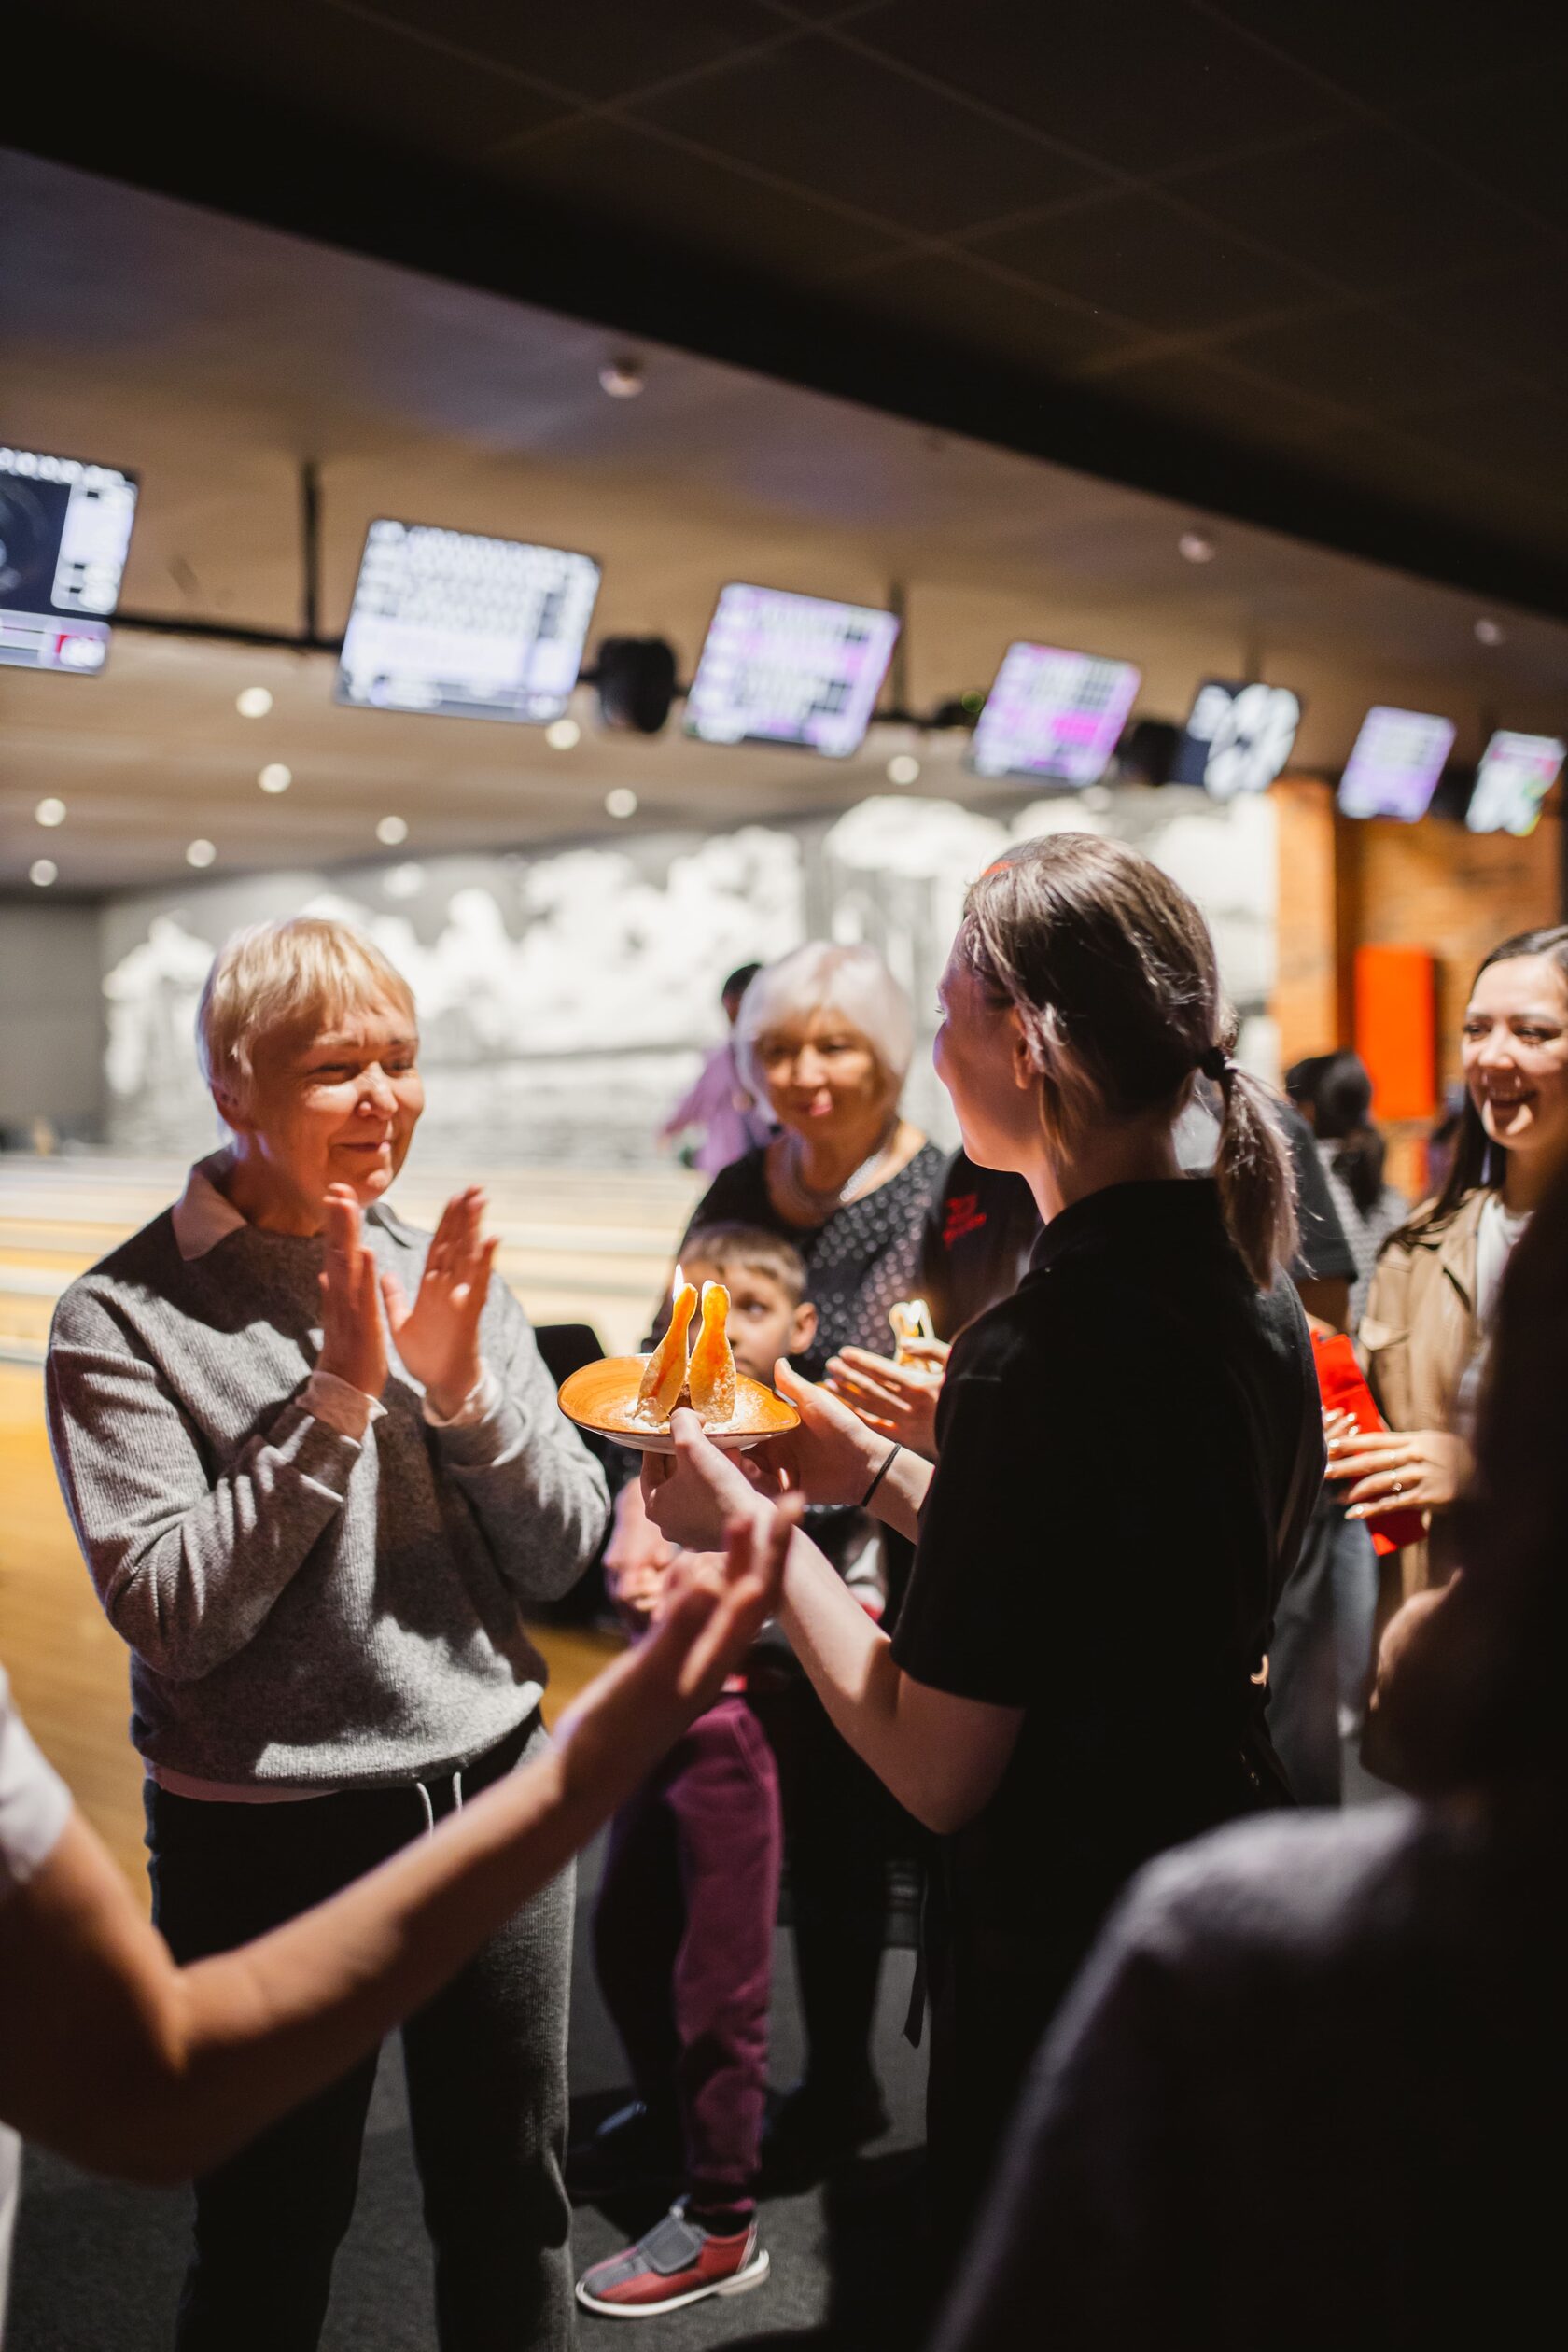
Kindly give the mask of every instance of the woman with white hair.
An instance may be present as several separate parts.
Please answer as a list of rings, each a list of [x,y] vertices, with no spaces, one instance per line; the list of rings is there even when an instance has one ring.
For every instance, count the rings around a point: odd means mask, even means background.
[[[733,1222],[776,1230],[789,1237],[804,1256],[819,1320],[817,1339],[798,1367],[817,1379],[847,1344],[888,1352],[888,1308],[908,1295],[917,1270],[922,1218],[942,1171],[942,1155],[899,1111],[914,1044],[914,1021],[908,997],[873,948],[811,942],[756,973],[743,997],[735,1027],[737,1058],[753,1092],[778,1123],[780,1134],[721,1169],[693,1216],[692,1228]]]
[[[944,1175],[944,1156],[899,1110],[915,1039],[910,1001],[874,948],[813,942],[759,972],[743,997],[735,1029],[740,1069],[781,1132],[721,1171],[693,1218],[693,1228],[731,1221],[782,1233],[803,1255],[818,1335],[794,1365],[807,1379],[845,1371],[845,1348],[889,1353],[889,1308],[916,1289],[924,1220]],[[780,2179],[805,2173],[879,2133],[887,2121],[869,2053],[885,1929],[888,1852],[914,1833],[834,1727],[782,1644],[771,1673],[752,1675],[754,1702],[779,1757],[805,2049],[805,2077],[777,2114],[765,2142],[768,2167]],[[900,1585],[910,1554],[899,1536],[880,1536],[861,1512],[814,1512],[812,1534],[870,1613],[884,1616],[888,1584]]]
[[[132,1649],[133,1736],[145,1760],[154,1921],[181,1964],[230,1950],[325,1900],[547,1746],[539,1714],[545,1668],[524,1626],[524,1606],[564,1592],[593,1554],[607,1517],[603,1477],[558,1408],[527,1320],[493,1270],[477,1188],[450,1201],[432,1238],[413,1230],[386,1204],[423,1108],[415,1011],[408,986],[368,939],[338,922],[301,919],[242,931],[218,953],[200,1001],[200,1050],[231,1143],[192,1169],[181,1200],[70,1287],[58,1307],[47,1365],[50,1436],[76,1529],[106,1614]],[[537,1893],[403,2031],[412,2127],[435,2256],[438,2336],[444,2352],[570,2342],[569,2215],[560,2175],[572,1894],[569,1873]],[[336,2247],[349,2222],[376,2059],[373,2051],[315,2099],[197,2182],[194,2247],[175,2331],[180,2352],[304,2352],[319,2340]]]

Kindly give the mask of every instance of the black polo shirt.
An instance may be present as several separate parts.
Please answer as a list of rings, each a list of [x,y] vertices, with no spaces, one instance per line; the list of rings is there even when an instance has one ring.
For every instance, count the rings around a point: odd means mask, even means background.
[[[1212,1182],[1192,1178],[1110,1187],[1069,1207],[1045,1227],[1021,1287],[967,1328],[955,1346],[939,1409],[939,1452],[893,1655],[904,1672],[942,1690],[1026,1711],[1020,1737],[998,1793],[978,1819],[945,1843],[954,1912],[1019,1931],[1046,1923],[1066,1966],[1132,1869],[1164,1846],[1245,1809],[1251,1801],[1239,1757],[1252,1710],[1249,1679],[1265,1651],[1284,1563],[1292,1563],[1322,1475],[1322,1435],[1310,1348],[1297,1295],[1284,1277],[1260,1294],[1229,1241]]]

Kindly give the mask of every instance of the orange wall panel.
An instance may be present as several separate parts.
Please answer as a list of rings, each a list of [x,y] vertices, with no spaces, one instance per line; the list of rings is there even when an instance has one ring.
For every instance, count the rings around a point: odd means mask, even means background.
[[[1373,1079],[1373,1116],[1383,1122],[1428,1118],[1436,1107],[1438,1085],[1436,961],[1432,954],[1414,946],[1362,945],[1354,955],[1355,1047]]]

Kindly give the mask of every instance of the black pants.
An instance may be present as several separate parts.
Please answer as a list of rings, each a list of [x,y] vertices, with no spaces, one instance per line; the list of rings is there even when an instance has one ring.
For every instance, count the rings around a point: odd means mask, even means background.
[[[913,1842],[913,1827],[880,1781],[837,1731],[803,1672],[791,1661],[750,1676],[749,1696],[777,1758],[807,2080],[825,2094],[850,2094],[872,2072],[871,2044],[886,1929],[889,1860],[903,1831]]]
[[[448,1986],[404,2023],[402,2037],[413,2145],[435,2260],[437,2339],[445,2352],[518,2352],[523,2345],[564,2352],[573,2339],[568,2208],[560,2173],[567,2113],[566,2052],[573,1892],[569,1870],[533,1898]],[[373,2054],[197,2183],[194,2247],[178,2310],[177,2352],[313,2352],[323,2327],[335,2253],[354,2210],[363,2131],[377,2064]],[[155,1922],[181,1963],[231,1949],[311,1908],[418,1837],[437,1818],[547,1743],[536,1719],[462,1773],[428,1784],[269,1805],[195,1802],[147,1785]]]

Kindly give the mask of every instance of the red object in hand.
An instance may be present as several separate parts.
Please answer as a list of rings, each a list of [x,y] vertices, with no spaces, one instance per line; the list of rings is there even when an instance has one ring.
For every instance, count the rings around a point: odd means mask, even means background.
[[[1359,1431],[1377,1434],[1388,1427],[1379,1411],[1348,1335],[1338,1334],[1325,1339],[1313,1333],[1314,1351],[1323,1408],[1349,1414]],[[1420,1510],[1399,1507],[1379,1513],[1366,1521],[1376,1551],[1382,1556],[1425,1539],[1426,1528],[1424,1514]]]

